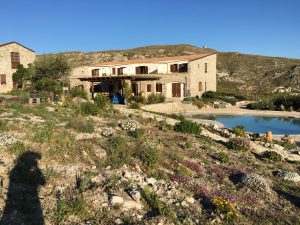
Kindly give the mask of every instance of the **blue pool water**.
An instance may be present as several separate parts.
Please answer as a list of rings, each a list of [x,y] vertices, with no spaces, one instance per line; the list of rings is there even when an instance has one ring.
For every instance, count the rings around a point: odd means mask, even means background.
[[[300,134],[300,119],[291,118],[277,117],[273,117],[251,116],[239,116],[217,115],[195,115],[191,117],[193,118],[215,120],[225,125],[225,127],[230,128],[234,127],[237,125],[243,125],[248,132],[257,133],[264,133],[268,131],[272,131],[274,135],[275,134]]]

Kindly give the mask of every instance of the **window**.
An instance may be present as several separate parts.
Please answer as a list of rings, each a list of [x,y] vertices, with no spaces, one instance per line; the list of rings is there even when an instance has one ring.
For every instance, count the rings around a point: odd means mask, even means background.
[[[99,69],[93,69],[92,72],[92,77],[96,77],[99,76]]]
[[[11,52],[11,61],[12,69],[17,69],[17,67],[20,63],[20,56],[18,52]]]
[[[138,66],[140,67],[136,67],[136,74],[148,74],[148,66]]]
[[[199,82],[199,92],[203,91],[203,86],[202,82]]]
[[[186,63],[182,63],[184,64],[179,64],[179,73],[184,73],[188,72],[188,64]]]
[[[152,86],[151,88],[151,84],[147,84],[147,92],[151,92]]]
[[[112,68],[112,75],[115,75],[116,73],[116,68]]]
[[[156,83],[156,92],[162,92],[162,84],[160,83]]]
[[[118,73],[118,75],[123,75],[123,71],[124,67],[121,67],[117,69]]]
[[[205,73],[209,72],[208,71],[208,65],[209,64],[205,63]]]
[[[171,64],[170,67],[170,72],[174,73],[178,72],[178,64]]]
[[[1,74],[0,77],[0,84],[2,85],[6,84],[6,75],[5,74]]]

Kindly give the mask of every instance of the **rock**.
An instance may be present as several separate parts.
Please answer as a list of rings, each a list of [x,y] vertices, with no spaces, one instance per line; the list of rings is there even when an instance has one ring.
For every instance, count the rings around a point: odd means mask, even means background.
[[[55,108],[51,107],[47,106],[49,107],[46,107],[49,112],[55,112],[57,110]]]
[[[194,204],[195,200],[193,197],[187,197],[186,196],[185,201],[191,204]]]
[[[115,195],[114,195],[110,197],[110,204],[113,205],[122,205],[124,203],[124,199],[122,197]]]
[[[122,175],[123,175],[124,178],[131,179],[132,175],[127,171],[123,171]]]
[[[299,182],[300,180],[300,175],[298,173],[294,172],[291,172],[283,171],[281,172],[280,172],[276,175],[280,177],[281,177],[285,180],[295,182]]]
[[[123,221],[119,218],[118,217],[115,221],[114,220],[115,224],[123,224]]]
[[[149,186],[150,185],[153,186],[157,181],[155,178],[151,177],[150,178],[146,178],[145,180]]]
[[[79,104],[86,102],[88,101],[84,99],[79,97],[76,97],[72,99],[72,102]]]
[[[100,158],[105,158],[107,155],[106,151],[102,148],[98,148],[94,150],[95,157],[96,156]]]
[[[133,209],[140,210],[142,209],[142,205],[140,203],[133,201],[129,200],[131,201],[125,201],[122,206],[122,210],[124,211],[128,211]]]
[[[140,202],[141,197],[141,193],[139,191],[135,190],[134,191],[130,191],[129,194],[133,200],[137,201],[135,202]]]
[[[181,204],[183,207],[188,207],[189,206],[186,201],[182,201]]]

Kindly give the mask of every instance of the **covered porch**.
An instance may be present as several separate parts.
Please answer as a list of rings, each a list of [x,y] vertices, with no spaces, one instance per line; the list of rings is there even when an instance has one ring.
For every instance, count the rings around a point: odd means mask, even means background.
[[[140,95],[142,91],[141,89],[143,81],[151,81],[160,80],[161,77],[150,75],[131,75],[133,76],[127,75],[120,75],[116,76],[110,76],[88,77],[83,77],[77,78],[83,82],[89,82],[90,86],[89,92],[91,93],[91,98],[94,99],[96,93],[100,93],[108,96],[116,104],[124,102],[124,90],[126,83],[134,95]]]

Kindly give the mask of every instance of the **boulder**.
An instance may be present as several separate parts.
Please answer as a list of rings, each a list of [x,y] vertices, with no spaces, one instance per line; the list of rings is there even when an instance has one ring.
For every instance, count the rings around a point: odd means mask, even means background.
[[[112,195],[110,198],[110,204],[113,205],[122,205],[124,203],[124,199],[121,197],[116,195]]]
[[[129,200],[130,201],[125,201],[122,206],[122,210],[124,211],[128,211],[133,209],[137,210],[141,210],[142,209],[142,205],[139,203],[135,201]]]
[[[132,199],[137,202],[140,202],[141,197],[141,193],[139,191],[135,190],[131,191],[130,190],[129,194]]]

